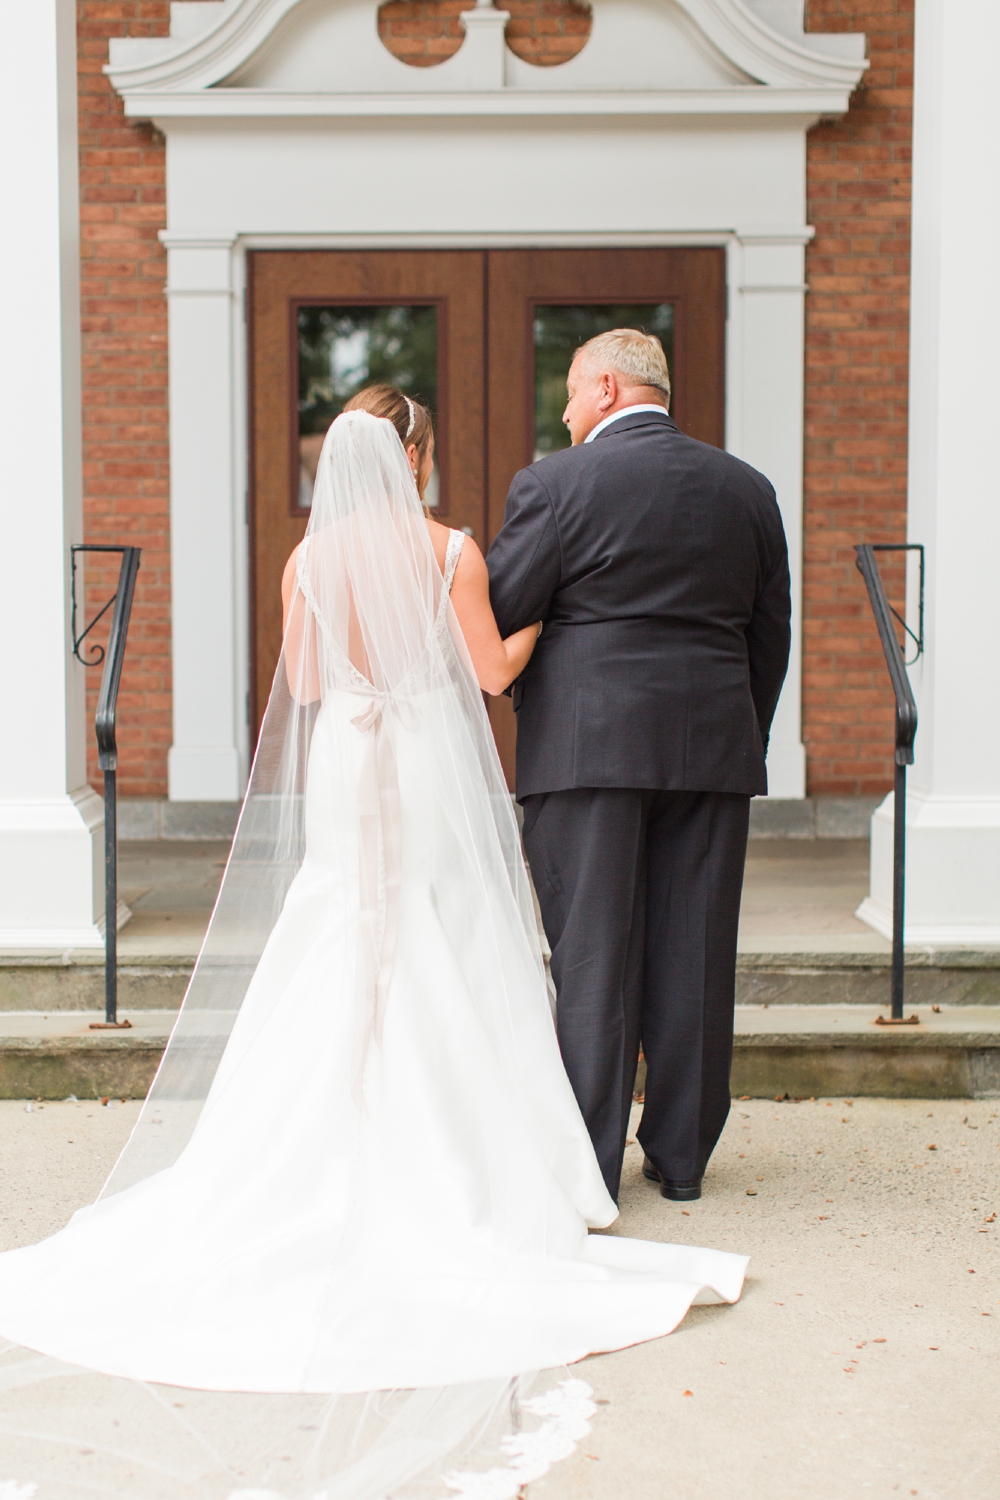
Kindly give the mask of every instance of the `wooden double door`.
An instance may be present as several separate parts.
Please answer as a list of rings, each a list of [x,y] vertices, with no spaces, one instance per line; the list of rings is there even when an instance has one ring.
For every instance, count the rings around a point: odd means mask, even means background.
[[[433,408],[437,437],[436,513],[445,524],[466,529],[485,550],[501,525],[508,486],[516,470],[569,441],[560,420],[572,351],[593,334],[618,326],[640,326],[662,337],[673,382],[672,415],[685,432],[721,447],[724,428],[725,264],[721,249],[263,251],[251,253],[249,275],[251,446],[252,721],[256,732],[267,700],[281,644],[280,578],[286,559],[305,532],[318,448],[328,425],[355,389],[385,379]],[[514,723],[508,700],[491,700],[491,718],[508,775],[512,772]]]

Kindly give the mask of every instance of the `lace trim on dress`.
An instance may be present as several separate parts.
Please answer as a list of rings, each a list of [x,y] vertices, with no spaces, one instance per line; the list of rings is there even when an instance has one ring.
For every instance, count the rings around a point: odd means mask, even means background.
[[[445,597],[450,594],[456,570],[466,538],[465,533],[452,529],[449,536],[443,573]]]
[[[590,1420],[596,1412],[592,1388],[581,1380],[569,1377],[548,1393],[521,1401],[519,1410],[546,1419],[535,1431],[516,1433],[502,1439],[500,1447],[510,1456],[508,1463],[480,1473],[468,1470],[443,1475],[444,1484],[461,1500],[516,1500],[524,1486],[543,1477],[553,1464],[570,1456],[580,1440],[590,1432]]]

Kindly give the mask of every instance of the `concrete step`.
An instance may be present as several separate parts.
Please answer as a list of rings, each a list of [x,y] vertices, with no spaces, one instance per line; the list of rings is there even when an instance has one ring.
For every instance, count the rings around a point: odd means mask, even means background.
[[[934,1098],[1000,1098],[1000,1006],[916,1007],[920,1024],[900,1028],[877,1025],[880,1008],[856,1005],[756,1006],[737,1007],[732,1092],[753,1097],[864,1096]],[[132,1010],[130,1030],[92,1031],[89,1023],[102,1019],[102,1012],[0,1013],[0,1098],[136,1098],[145,1094],[165,1046],[176,1010]],[[645,1077],[641,1066],[636,1088],[641,1093]]]
[[[0,1012],[91,1012],[103,1009],[105,989],[104,953],[99,950],[93,952],[71,951],[61,954],[36,954],[0,955]],[[118,956],[118,1003],[121,1011],[176,1011],[181,1005],[194,964],[195,953],[125,953]]]
[[[813,938],[809,946],[742,947],[737,960],[737,1004],[826,1005],[855,1004],[871,1006],[889,1005],[891,957],[888,943],[876,946],[870,934],[862,944],[847,946],[843,940],[836,946],[823,947]],[[1000,1005],[1000,950],[913,950],[906,953],[906,1000],[908,1006],[956,1005],[961,1006]]]
[[[737,965],[737,1003],[798,1005],[889,1004],[890,952],[874,950],[870,939],[863,950],[820,949],[741,950]],[[99,951],[86,953],[0,955],[0,1011],[91,1011],[104,1007],[104,955]],[[915,1005],[1000,1005],[1000,951],[915,951],[907,955],[907,1002]],[[155,945],[121,941],[119,957],[119,1007],[125,1011],[179,1008],[191,973],[200,940],[200,929],[184,945],[163,938]]]
[[[900,1026],[878,1024],[888,1015],[888,1007],[856,1005],[765,1005],[738,1007],[731,1087],[733,1094],[754,1097],[816,1097],[835,1094],[925,1098],[990,1098],[1000,1096],[1000,1005],[906,1006],[906,1017],[917,1014],[919,1024]]]
[[[63,1099],[73,1095],[79,1098],[141,1098],[147,1093],[178,1012],[174,1009],[132,1010],[127,1017],[131,1023],[130,1029],[107,1031],[90,1029],[90,1023],[103,1021],[103,1010],[43,1012],[0,1012],[0,1098]]]

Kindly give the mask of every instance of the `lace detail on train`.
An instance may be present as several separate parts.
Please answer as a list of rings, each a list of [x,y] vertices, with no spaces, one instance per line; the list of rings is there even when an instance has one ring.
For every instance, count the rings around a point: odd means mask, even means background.
[[[580,1440],[590,1432],[590,1420],[596,1413],[592,1388],[580,1379],[568,1378],[547,1394],[521,1401],[520,1411],[545,1420],[534,1430],[517,1432],[501,1440],[500,1447],[509,1457],[508,1463],[482,1472],[466,1471],[444,1474],[444,1484],[461,1500],[517,1500],[524,1486],[543,1477],[554,1464],[570,1456]]]

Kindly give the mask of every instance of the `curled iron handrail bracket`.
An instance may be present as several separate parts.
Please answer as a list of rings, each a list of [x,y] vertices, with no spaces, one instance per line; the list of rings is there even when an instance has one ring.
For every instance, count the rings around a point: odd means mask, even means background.
[[[117,766],[115,727],[116,705],[128,628],[141,552],[139,547],[107,544],[73,544],[71,548],[71,617],[73,655],[86,667],[104,664],[96,721],[100,769],[113,771]],[[118,553],[122,558],[116,591],[80,635],[76,635],[76,555],[81,552]],[[112,606],[114,607],[107,648],[95,643],[87,649],[88,660],[81,656],[79,647]]]
[[[906,767],[914,762],[914,743],[918,722],[917,708],[907,672],[907,666],[893,621],[898,621],[917,646],[916,660],[924,650],[924,547],[919,544],[860,544],[855,547],[857,568],[864,578],[892,684],[895,700],[894,793],[893,828],[893,906],[890,1017],[877,1017],[878,1025],[919,1024],[917,1016],[904,1017],[904,991],[905,977],[904,954],[906,789]],[[918,633],[914,634],[889,603],[875,554],[881,552],[918,551],[920,559],[920,583]]]
[[[95,1028],[129,1027],[130,1022],[117,1020],[117,812],[116,773],[117,769],[116,708],[128,628],[141,552],[139,547],[107,544],[74,544],[71,548],[71,630],[73,655],[86,667],[104,664],[95,723],[98,751],[98,763],[104,777],[105,831],[105,989],[106,993],[105,1022],[93,1024]],[[76,634],[76,555],[82,552],[117,553],[122,557],[116,591],[80,635]],[[93,643],[82,656],[80,645],[113,605],[107,648]]]

